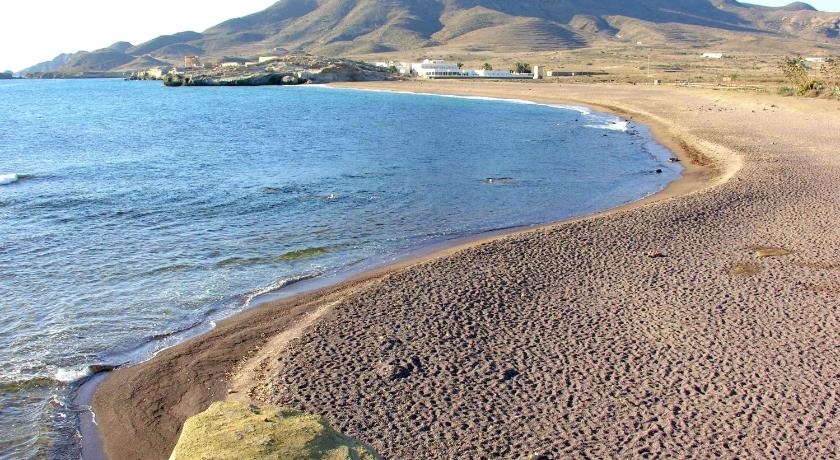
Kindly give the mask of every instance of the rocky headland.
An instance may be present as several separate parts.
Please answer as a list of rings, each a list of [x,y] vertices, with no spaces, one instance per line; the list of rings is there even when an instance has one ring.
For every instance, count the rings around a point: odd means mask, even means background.
[[[213,69],[203,69],[181,73],[171,72],[162,77],[164,85],[172,87],[187,86],[252,86],[275,85],[294,85],[310,83],[356,82],[392,80],[397,78],[386,69],[367,63],[345,59],[320,57],[306,54],[300,55],[293,54],[280,57],[266,62],[224,66],[220,65]]]

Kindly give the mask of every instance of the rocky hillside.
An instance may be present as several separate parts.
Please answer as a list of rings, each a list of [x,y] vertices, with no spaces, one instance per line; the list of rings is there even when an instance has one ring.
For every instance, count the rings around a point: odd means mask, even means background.
[[[177,62],[189,53],[211,58],[234,55],[245,56],[289,50],[325,55],[363,56],[379,53],[427,49],[466,52],[516,52],[556,50],[586,47],[613,42],[663,44],[674,47],[716,47],[730,51],[741,49],[779,51],[813,49],[826,46],[835,49],[840,48],[840,13],[819,12],[805,3],[797,2],[781,8],[762,7],[728,0],[430,0],[280,0],[269,8],[251,15],[226,21],[203,32],[183,32],[159,37],[136,46],[123,42],[92,52],[58,56],[55,60],[34,66],[27,71],[84,70],[128,70],[141,67],[154,60]]]

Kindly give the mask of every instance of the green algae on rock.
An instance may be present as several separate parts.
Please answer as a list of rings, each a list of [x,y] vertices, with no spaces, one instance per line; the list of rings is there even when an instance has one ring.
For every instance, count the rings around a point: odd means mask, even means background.
[[[293,410],[273,407],[259,407],[239,402],[214,402],[207,410],[188,419],[185,423],[170,460],[215,459],[247,459],[356,460],[381,460],[380,456],[364,444],[342,435],[331,428],[322,417]]]

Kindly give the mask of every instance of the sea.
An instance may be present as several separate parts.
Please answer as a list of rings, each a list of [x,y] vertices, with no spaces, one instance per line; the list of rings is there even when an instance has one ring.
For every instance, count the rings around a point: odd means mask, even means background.
[[[645,126],[583,108],[498,99],[381,92],[315,86],[195,88],[164,88],[160,83],[101,80],[0,80],[0,458],[79,458],[82,439],[78,420],[91,410],[75,397],[79,387],[100,366],[131,365],[212,327],[222,319],[314,279],[327,284],[353,273],[392,262],[407,254],[493,230],[523,227],[590,214],[632,202],[660,191],[683,172]]]

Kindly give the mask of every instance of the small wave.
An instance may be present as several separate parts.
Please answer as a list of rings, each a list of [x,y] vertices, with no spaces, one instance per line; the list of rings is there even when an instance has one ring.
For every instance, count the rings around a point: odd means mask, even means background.
[[[293,185],[288,185],[286,186],[277,187],[273,186],[267,186],[262,188],[262,192],[268,194],[285,194],[300,193],[305,191],[305,188],[299,186]]]
[[[90,370],[88,366],[76,369],[60,369],[54,374],[54,379],[60,382],[67,383],[73,382],[88,376],[92,375]]]
[[[3,174],[0,174],[0,185],[6,185],[11,184],[17,182],[20,178],[21,177],[17,174],[13,173],[7,173]]]
[[[190,330],[196,328],[202,324],[202,320],[200,319],[187,324],[177,327],[173,330],[161,333],[154,334],[149,337],[149,339],[155,341],[159,341]]]
[[[288,252],[280,256],[280,260],[288,261],[306,259],[315,257],[329,253],[333,249],[330,247],[312,247],[299,250]]]
[[[7,392],[32,389],[47,388],[62,383],[56,379],[45,377],[36,377],[30,379],[0,384],[0,391],[5,391]]]
[[[629,128],[629,121],[611,121],[604,125],[584,125],[589,128],[610,130],[614,131],[627,132]]]
[[[489,177],[481,180],[482,183],[493,185],[519,185],[525,182],[524,181],[516,179],[509,177]]]
[[[250,257],[233,257],[222,260],[216,264],[220,268],[236,266],[249,266],[269,263],[286,262],[312,258],[327,254],[335,248],[331,246],[322,246],[320,247],[311,247],[288,252],[280,255],[274,256]]]
[[[281,279],[268,286],[252,291],[244,297],[243,307],[250,307],[254,299],[260,296],[274,292],[296,283],[314,278],[321,275],[321,273],[311,273],[309,274],[294,277]]]
[[[183,264],[178,264],[159,267],[155,269],[149,271],[144,274],[146,275],[155,275],[169,273],[191,269],[195,267],[193,264],[185,263],[181,263]]]
[[[109,372],[123,365],[122,364],[118,365],[100,364],[92,364],[76,369],[60,369],[55,373],[54,378],[56,381],[64,383],[70,383],[103,372]]]

